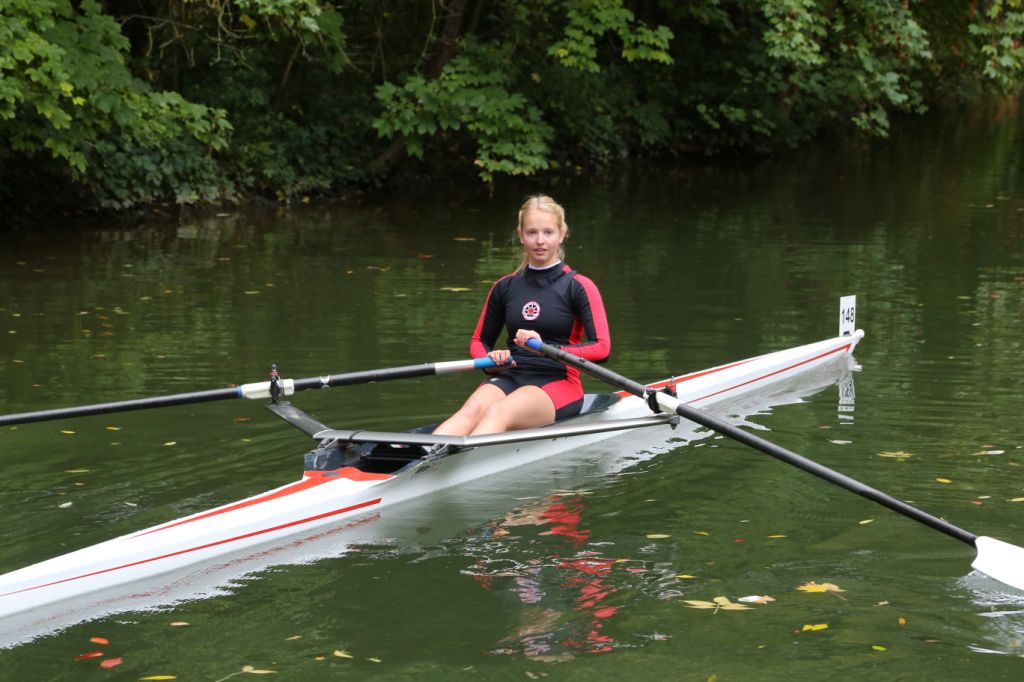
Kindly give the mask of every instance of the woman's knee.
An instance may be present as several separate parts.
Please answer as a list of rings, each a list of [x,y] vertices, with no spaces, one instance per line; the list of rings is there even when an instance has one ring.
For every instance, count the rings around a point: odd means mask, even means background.
[[[499,401],[489,405],[481,411],[479,417],[476,421],[478,427],[482,425],[487,425],[493,429],[502,429],[507,428],[508,420],[508,406],[505,401]]]
[[[458,410],[457,414],[463,418],[474,423],[479,422],[494,405],[483,404],[479,402],[474,402],[465,404]]]

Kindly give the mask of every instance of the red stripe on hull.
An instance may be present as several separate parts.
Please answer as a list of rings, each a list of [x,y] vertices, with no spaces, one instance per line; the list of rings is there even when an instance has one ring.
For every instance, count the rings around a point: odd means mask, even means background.
[[[385,480],[394,477],[390,474],[369,473],[350,467],[346,467],[333,471],[308,471],[304,473],[304,478],[295,483],[268,494],[241,501],[237,503],[178,521],[141,533],[143,535],[154,533],[229,512],[263,503],[274,499],[278,499],[295,493],[304,491],[340,478],[356,481],[364,481]]]
[[[848,343],[847,345],[827,351],[811,358],[780,369],[774,372],[769,373],[725,389],[697,398],[689,402],[697,402],[750,384],[782,373],[807,364],[841,351],[845,351],[851,347]]]
[[[117,566],[30,587],[2,594],[0,597],[4,597],[48,587],[140,565],[189,553],[288,528],[378,504],[382,498],[377,498],[365,502],[272,527],[217,541]]]
[[[697,402],[750,384],[793,369],[836,353],[849,350],[853,344],[847,344],[830,350],[813,357],[775,371],[695,399],[687,402]],[[757,358],[750,359],[696,373],[679,378],[676,382],[678,384],[744,365],[757,360]],[[651,389],[658,389],[671,385],[674,381],[670,379],[648,385]],[[626,391],[620,391],[616,394],[623,398],[633,395]]]

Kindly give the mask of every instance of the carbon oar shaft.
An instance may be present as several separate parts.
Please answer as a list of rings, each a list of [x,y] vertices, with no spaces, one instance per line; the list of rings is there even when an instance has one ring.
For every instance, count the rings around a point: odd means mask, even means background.
[[[660,393],[656,395],[660,407],[754,448],[764,453],[862,496],[968,544],[974,547],[978,536],[894,498],[889,495],[827,467],[694,408],[665,393]],[[531,348],[639,397],[646,397],[653,389],[579,357],[554,346],[531,340],[528,344]]]
[[[154,408],[241,398],[270,398],[271,381],[267,381],[224,388],[78,406],[4,415],[0,416],[0,426]],[[289,395],[301,390],[370,383],[406,378],[435,375],[495,366],[488,358],[472,359],[431,363],[360,371],[294,380],[280,380],[281,395]]]

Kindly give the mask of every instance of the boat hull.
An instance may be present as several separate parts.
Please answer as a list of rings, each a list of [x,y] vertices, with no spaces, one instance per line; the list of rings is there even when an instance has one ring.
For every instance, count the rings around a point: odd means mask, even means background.
[[[158,593],[172,582],[161,577],[199,571],[245,553],[274,554],[266,548],[285,547],[295,537],[325,535],[359,527],[378,516],[383,508],[517,468],[618,436],[622,432],[605,432],[467,449],[423,467],[412,464],[392,473],[371,473],[350,466],[330,471],[307,471],[298,481],[252,497],[94,545],[0,576],[0,618],[64,602],[101,608],[111,589],[131,585]],[[863,333],[858,333],[764,355],[652,384],[657,389],[673,384],[680,399],[695,407],[711,409],[836,362],[846,362]],[[619,400],[603,411],[578,417],[578,422],[634,418],[651,414],[645,401],[623,393]],[[650,440],[668,441],[679,435],[666,425],[647,428]],[[0,632],[0,646],[18,639],[9,632]]]

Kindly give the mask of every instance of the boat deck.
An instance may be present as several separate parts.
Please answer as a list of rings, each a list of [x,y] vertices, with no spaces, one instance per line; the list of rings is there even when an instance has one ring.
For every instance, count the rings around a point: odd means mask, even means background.
[[[346,467],[350,467],[369,473],[393,473],[403,468],[413,461],[423,458],[428,453],[424,445],[384,442],[356,443],[338,439],[327,439],[304,456],[304,470],[309,471],[330,471]],[[550,426],[567,423],[585,416],[604,411],[620,400],[620,395],[613,393],[584,394],[583,407],[578,415],[556,422]],[[438,422],[403,431],[408,434],[430,434],[437,426]],[[292,407],[290,412],[299,414],[298,420],[308,416]]]

